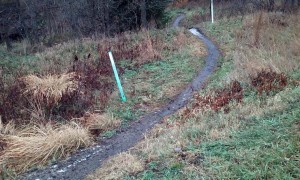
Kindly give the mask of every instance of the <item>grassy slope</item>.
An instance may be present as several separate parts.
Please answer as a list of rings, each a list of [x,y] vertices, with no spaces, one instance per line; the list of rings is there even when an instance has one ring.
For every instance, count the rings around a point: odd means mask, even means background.
[[[299,107],[299,102],[295,101],[294,97],[299,99],[299,88],[287,90],[285,93],[278,94],[276,98],[282,98],[285,105],[281,110],[272,111],[268,108],[274,108],[271,106],[263,106],[262,111],[263,115],[255,115],[247,119],[241,119],[239,129],[231,132],[229,138],[203,143],[200,148],[206,158],[210,159],[207,165],[209,170],[214,177],[227,178],[257,179],[258,178],[271,178],[280,179],[299,178],[300,169],[299,168],[299,157],[296,156],[299,154],[299,118],[300,114]],[[237,115],[240,113],[237,110]]]
[[[117,65],[125,70],[121,77],[125,92],[128,99],[127,103],[121,103],[116,87],[110,98],[104,114],[93,113],[93,109],[97,108],[98,104],[94,104],[87,116],[73,121],[85,121],[97,127],[102,131],[116,128],[113,124],[120,124],[127,125],[128,121],[136,119],[145,113],[151,111],[164,105],[186,85],[191,81],[193,77],[203,64],[206,51],[202,43],[195,39],[188,31],[180,29],[166,29],[162,30],[152,30],[148,32],[129,32],[114,38],[107,38],[76,40],[63,43],[50,48],[40,47],[40,53],[29,53],[25,43],[14,43],[14,48],[12,52],[6,52],[4,45],[0,47],[0,58],[2,59],[0,66],[5,68],[1,72],[3,82],[6,88],[13,84],[19,77],[31,74],[36,74],[41,76],[49,74],[61,74],[71,70],[75,55],[77,55],[81,61],[85,61],[87,54],[91,53],[91,61],[97,61],[98,54],[97,49],[99,43],[104,49],[112,44],[122,49],[122,40],[128,38],[125,43],[130,43],[127,48],[131,48],[151,40],[155,41],[150,45],[148,43],[145,49],[146,53],[149,47],[159,55],[162,59],[148,58],[148,54],[144,57],[137,57],[143,59],[143,63],[138,59],[125,59],[121,60],[117,59]],[[69,148],[62,146],[62,153],[57,155],[52,150],[61,145],[58,138],[51,140],[49,144],[43,144],[45,138],[51,139],[51,131],[46,131],[42,136],[35,131],[44,132],[44,126],[39,124],[39,120],[45,121],[39,117],[34,123],[28,123],[24,126],[16,125],[16,130],[14,120],[5,126],[0,123],[0,149],[3,144],[4,152],[1,148],[0,158],[3,167],[0,168],[0,176],[13,176],[15,172],[23,172],[34,166],[38,166],[47,165],[50,161],[63,158],[69,154],[63,151],[73,152],[81,146],[74,145]],[[55,131],[61,131],[62,137],[61,138],[67,141],[74,137],[80,142],[83,138],[86,142],[83,147],[87,146],[90,142],[92,138],[85,125],[80,123],[75,128],[84,129],[84,138],[75,136],[70,136],[68,132],[64,133],[60,128],[65,122],[52,125],[51,123],[46,126]],[[32,154],[33,150],[35,144],[41,144],[40,149],[45,149],[39,154]],[[18,158],[20,153],[20,148],[27,156],[28,164]],[[104,132],[102,135],[108,137],[114,135],[115,130]],[[31,131],[37,123],[37,130]],[[112,82],[114,77],[109,77]],[[143,35],[149,35],[147,38]],[[22,143],[22,141],[30,143]]]
[[[199,25],[219,43],[224,55],[219,68],[202,95],[214,89],[222,87],[234,79],[240,80],[244,89],[244,98],[242,104],[230,104],[231,111],[227,114],[222,111],[216,112],[209,110],[203,111],[196,111],[194,118],[184,118],[181,112],[166,119],[164,123],[159,125],[146,136],[144,140],[127,152],[135,157],[140,166],[136,171],[127,172],[122,170],[122,164],[114,170],[114,175],[105,170],[111,167],[111,161],[116,163],[126,160],[126,157],[111,158],[94,174],[90,175],[88,179],[99,179],[107,177],[123,177],[123,179],[203,179],[211,178],[230,179],[300,179],[299,151],[300,147],[300,131],[299,127],[300,119],[299,101],[300,97],[299,78],[299,69],[300,61],[299,55],[291,44],[297,44],[299,37],[296,33],[300,27],[295,21],[296,14],[291,16],[287,15],[283,20],[290,25],[283,27],[277,24],[270,23],[260,31],[261,44],[253,48],[251,44],[255,30],[250,22],[256,19],[257,15],[249,15],[242,22],[240,17],[229,19],[219,20],[214,26],[204,23]],[[286,73],[289,77],[289,85],[282,91],[260,96],[254,88],[250,86],[247,75],[255,73],[257,69],[271,67],[277,71]],[[278,19],[277,14],[263,14],[268,18]],[[241,39],[238,33],[245,34]],[[271,44],[271,47],[266,44]]]
[[[182,88],[189,83],[204,63],[204,56],[206,51],[202,43],[197,42],[189,32],[180,30],[178,31],[170,29],[172,30],[166,30],[163,38],[166,45],[176,49],[176,50],[167,49],[162,51],[162,59],[157,61],[151,62],[143,65],[137,69],[126,69],[122,77],[122,82],[128,101],[125,103],[120,103],[120,100],[117,89],[113,94],[110,102],[108,105],[107,110],[112,112],[119,118],[123,120],[125,124],[129,121],[137,119],[140,116],[164,105],[172,99],[175,95],[179,93]],[[128,65],[127,61],[121,62],[121,66],[127,67]],[[175,47],[177,43],[179,46]]]

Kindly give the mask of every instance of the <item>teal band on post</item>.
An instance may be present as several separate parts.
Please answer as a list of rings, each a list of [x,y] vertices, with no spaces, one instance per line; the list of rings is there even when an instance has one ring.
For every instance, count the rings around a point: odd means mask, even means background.
[[[115,77],[120,93],[121,97],[123,102],[126,102],[126,97],[123,90],[121,83],[116,67],[113,56],[111,51],[108,52],[112,66],[114,73]]]

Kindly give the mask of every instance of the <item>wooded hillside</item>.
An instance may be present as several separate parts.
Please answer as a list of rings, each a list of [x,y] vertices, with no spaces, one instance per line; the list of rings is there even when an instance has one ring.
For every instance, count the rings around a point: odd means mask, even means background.
[[[163,22],[163,13],[165,8],[171,3],[175,6],[179,7],[192,2],[202,4],[209,7],[210,0],[75,0],[8,0],[0,0],[0,42],[5,40],[8,51],[12,48],[11,43],[11,39],[20,39],[27,38],[31,45],[37,42],[42,42],[46,45],[50,46],[56,43],[73,38],[78,38],[98,34],[112,35],[118,33],[130,30],[139,29],[141,26],[146,27],[150,21],[152,26],[162,26]],[[250,9],[266,9],[270,11],[280,11],[287,12],[299,6],[300,0],[215,0],[215,3],[222,6],[224,3],[224,14],[228,12],[232,14],[244,13]]]
[[[99,33],[109,35],[117,33],[140,28],[141,24],[146,27],[148,22],[153,19],[157,24],[165,8],[169,2],[169,0],[88,0],[79,0],[75,1],[71,0],[16,0],[6,1],[2,0],[0,3],[0,35],[6,42],[10,50],[10,43],[8,37],[13,37],[20,36],[23,38],[28,38],[32,44],[36,42],[43,41],[50,43],[58,38],[79,37],[86,36]]]

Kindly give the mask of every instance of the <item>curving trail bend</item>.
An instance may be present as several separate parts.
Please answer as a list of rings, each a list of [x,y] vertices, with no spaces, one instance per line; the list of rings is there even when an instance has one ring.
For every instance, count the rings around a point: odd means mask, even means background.
[[[208,54],[206,58],[206,63],[204,67],[187,87],[168,104],[159,110],[146,115],[134,123],[128,128],[120,131],[112,138],[104,140],[97,145],[80,151],[70,157],[66,160],[58,162],[55,164],[44,169],[34,170],[28,172],[20,176],[18,179],[48,179],[66,179],[75,180],[84,179],[89,174],[101,166],[103,161],[104,161],[109,157],[118,154],[127,150],[143,139],[145,133],[149,131],[156,124],[161,122],[164,117],[175,113],[176,111],[185,106],[192,97],[194,92],[199,90],[204,87],[204,83],[213,72],[217,65],[217,61],[220,56],[220,53],[218,49],[211,40],[210,40],[198,30],[194,28],[190,29],[191,34],[192,33],[204,42],[208,49]],[[186,16],[182,14],[177,17],[173,24],[174,28],[178,27],[179,23]]]

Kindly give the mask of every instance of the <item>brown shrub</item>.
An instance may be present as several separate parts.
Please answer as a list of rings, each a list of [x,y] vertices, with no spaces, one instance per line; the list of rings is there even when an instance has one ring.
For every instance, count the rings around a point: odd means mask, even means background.
[[[22,107],[26,107],[27,101],[24,100],[26,99],[22,99],[21,96],[22,92],[18,82],[16,82],[3,88],[1,90],[0,101],[0,116],[2,116],[2,119],[4,123],[6,123],[10,120],[13,119],[22,118],[20,119],[26,118],[26,115],[24,115],[24,110],[23,112]]]
[[[67,96],[64,100],[66,104],[70,104],[70,102],[76,102],[82,106],[84,110],[88,109],[92,110],[92,109],[101,111],[105,108],[111,94],[114,88],[115,83],[113,80],[113,73],[111,65],[109,60],[105,60],[100,58],[95,58],[90,54],[85,58],[81,59],[75,56],[73,63],[73,70],[77,76],[76,75],[76,79],[79,83],[79,92],[77,92],[77,96],[68,98]],[[125,72],[121,69],[119,69],[119,74]],[[81,116],[85,113],[81,111],[80,116]]]
[[[223,108],[225,113],[228,113],[230,109],[229,108],[228,106],[230,102],[234,100],[238,103],[241,103],[243,98],[243,89],[239,82],[237,81],[233,81],[230,85],[229,87],[222,89],[215,90],[213,93],[202,96],[200,95],[196,95],[195,98],[195,102],[193,102],[191,108],[186,108],[182,114],[181,116],[185,118],[193,116],[195,110],[205,111],[208,108],[213,109],[211,110],[217,111],[221,110]]]
[[[271,70],[261,70],[256,76],[252,76],[250,77],[251,81],[251,85],[257,89],[259,95],[262,95],[263,92],[266,92],[268,96],[270,92],[273,91],[283,90],[283,88],[287,86],[288,83],[287,78],[283,73],[277,73]]]
[[[145,30],[141,30],[137,37],[135,37],[131,34],[125,33],[120,34],[113,38],[107,39],[102,40],[98,46],[98,51],[100,60],[108,60],[108,51],[112,51],[116,62],[126,59],[131,61],[134,65],[140,66],[155,59],[162,59],[161,54],[159,50],[163,49],[162,45],[163,45],[161,38],[159,38],[159,35],[150,35],[149,31]]]

